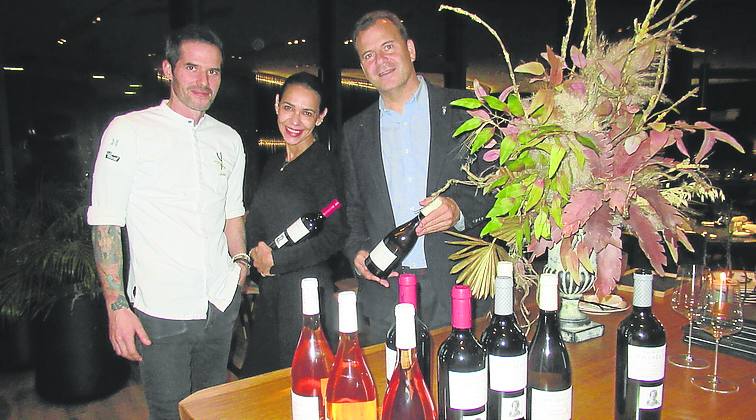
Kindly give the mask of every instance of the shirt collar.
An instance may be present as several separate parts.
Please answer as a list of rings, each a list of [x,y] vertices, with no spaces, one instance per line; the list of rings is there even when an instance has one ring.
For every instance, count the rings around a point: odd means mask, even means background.
[[[194,121],[190,118],[188,118],[178,113],[168,106],[168,101],[169,100],[165,99],[161,101],[160,107],[167,116],[190,126],[194,127]],[[207,117],[207,113],[203,113],[203,114],[199,121],[197,122],[196,127],[199,127]]]
[[[427,87],[423,77],[417,74],[417,78],[419,82],[418,88],[408,100],[404,103],[404,107],[405,111],[408,107],[411,107],[418,103],[421,95],[427,95]],[[381,112],[392,111],[385,106],[384,101],[382,96],[379,96],[379,109]]]

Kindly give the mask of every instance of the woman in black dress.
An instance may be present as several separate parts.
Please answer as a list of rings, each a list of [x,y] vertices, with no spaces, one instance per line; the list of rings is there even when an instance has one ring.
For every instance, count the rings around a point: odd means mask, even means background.
[[[248,243],[253,247],[250,252],[254,266],[263,277],[260,283],[260,295],[255,299],[252,332],[249,343],[252,348],[249,370],[245,365],[245,373],[256,374],[290,366],[301,327],[301,278],[316,277],[321,287],[321,312],[331,312],[323,308],[335,308],[332,272],[327,260],[339,251],[347,234],[344,210],[338,210],[326,220],[322,229],[314,236],[273,251],[267,244],[283,231],[295,220],[304,214],[320,210],[335,198],[343,203],[343,199],[337,159],[330,153],[325,144],[318,142],[314,131],[323,121],[328,111],[324,105],[322,85],[317,78],[307,73],[297,73],[287,79],[275,101],[278,128],[285,142],[285,154],[271,157],[262,172],[259,185],[253,197],[246,222]]]

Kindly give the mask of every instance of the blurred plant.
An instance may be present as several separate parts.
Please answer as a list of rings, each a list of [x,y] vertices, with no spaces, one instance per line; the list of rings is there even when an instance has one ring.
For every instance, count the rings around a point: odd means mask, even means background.
[[[459,126],[453,136],[464,135],[471,154],[483,154],[483,159],[491,165],[478,175],[465,168],[469,183],[496,197],[480,236],[493,241],[467,237],[453,243],[466,247],[449,257],[459,261],[451,271],[459,274],[458,281],[470,284],[478,297],[493,296],[495,264],[506,253],[499,243],[505,243],[512,258],[521,261],[519,272],[548,249],[558,245],[563,266],[577,279],[579,265],[597,275],[596,288],[599,295],[610,294],[621,274],[622,229],[635,236],[655,271],[662,275],[667,261],[664,245],[676,262],[678,243],[693,251],[684,231],[689,228],[687,212],[690,201],[724,199],[720,190],[701,172],[714,144],[721,140],[743,153],[743,149],[733,137],[706,122],[666,121],[679,104],[697,94],[695,88],[673,102],[662,93],[668,78],[670,48],[677,48],[692,52],[701,51],[681,44],[676,34],[696,16],[680,17],[694,0],[680,0],[671,14],[657,19],[662,1],[652,0],[644,20],[633,20],[634,36],[611,44],[597,34],[595,0],[586,0],[587,23],[579,46],[569,46],[570,66],[565,59],[577,0],[570,0],[571,10],[559,55],[549,45],[539,61],[531,61],[513,68],[507,51],[497,33],[480,18],[461,9],[444,5],[439,8],[465,15],[486,27],[500,44],[513,83],[516,73],[528,76],[527,87],[534,93],[523,94],[516,82],[496,97],[487,93],[478,82],[474,83],[475,98],[458,99],[451,104],[467,109],[472,117]],[[703,143],[692,157],[682,139],[685,133],[703,132]],[[681,161],[663,155],[665,151],[673,146],[683,155]],[[589,259],[595,253],[598,268]]]

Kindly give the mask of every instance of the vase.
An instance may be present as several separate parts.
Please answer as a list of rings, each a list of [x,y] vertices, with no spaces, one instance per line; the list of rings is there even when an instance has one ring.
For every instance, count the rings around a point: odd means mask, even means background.
[[[559,313],[560,326],[563,339],[567,342],[579,342],[603,336],[604,326],[591,320],[587,315],[579,310],[579,302],[582,296],[595,285],[596,273],[591,273],[580,264],[578,272],[579,279],[574,279],[570,272],[563,267],[560,256],[561,240],[548,250],[547,257],[547,263],[544,269],[544,273],[552,273],[557,275],[561,302]],[[597,266],[595,252],[589,258],[595,270]]]

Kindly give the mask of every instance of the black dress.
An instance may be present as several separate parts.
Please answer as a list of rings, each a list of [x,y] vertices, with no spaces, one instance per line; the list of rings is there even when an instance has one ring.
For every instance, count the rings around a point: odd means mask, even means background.
[[[244,375],[254,375],[290,366],[301,328],[301,278],[316,277],[320,283],[321,319],[332,338],[336,332],[336,305],[332,272],[327,259],[341,250],[347,234],[347,228],[344,209],[340,209],[327,219],[319,233],[298,243],[272,251],[274,265],[270,271],[274,276],[262,278],[260,282],[260,295],[255,298],[251,335],[248,342],[250,359],[244,367]],[[285,154],[272,156],[263,170],[257,190],[254,194],[246,221],[248,247],[253,248],[261,241],[268,243],[303,214],[320,210],[336,197],[343,203],[343,197],[337,159],[321,144],[316,142],[293,161],[285,163]]]

